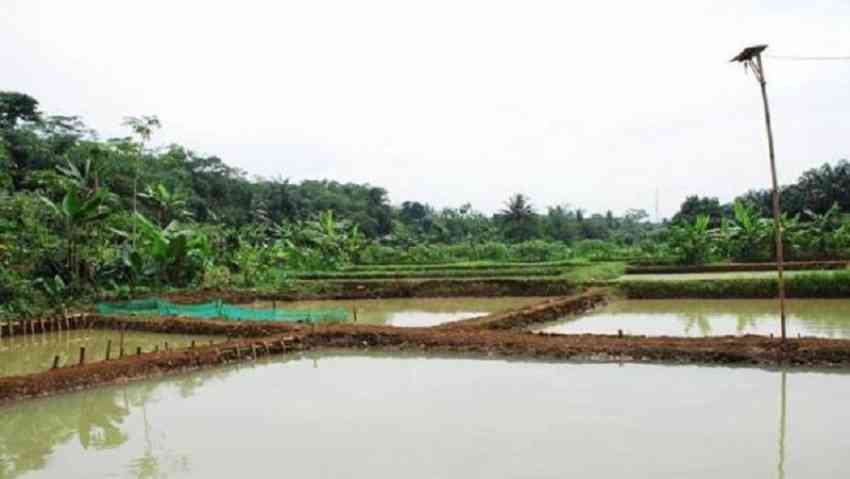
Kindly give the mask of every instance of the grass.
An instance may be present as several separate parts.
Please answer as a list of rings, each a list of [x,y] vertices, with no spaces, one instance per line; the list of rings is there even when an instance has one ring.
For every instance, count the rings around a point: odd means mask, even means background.
[[[580,259],[573,259],[569,260],[565,260],[542,262],[511,262],[481,261],[446,263],[422,264],[391,264],[369,265],[355,265],[341,270],[344,272],[359,272],[390,271],[396,272],[405,271],[436,271],[463,270],[486,270],[561,267],[583,266],[591,264],[589,261]]]
[[[566,268],[518,268],[516,269],[476,269],[458,270],[390,271],[386,270],[380,271],[346,271],[332,272],[326,271],[294,273],[293,278],[300,279],[320,280],[325,279],[407,279],[430,278],[481,278],[559,276],[570,270]]]
[[[676,281],[654,280],[637,280],[619,281],[618,289],[628,298],[641,299],[690,298],[720,299],[775,298],[778,294],[778,282],[774,274],[769,277],[746,277],[703,279],[685,279]],[[799,272],[793,275],[789,275],[786,281],[786,293],[788,297],[803,298],[850,298],[850,271],[842,270],[827,272]]]
[[[517,267],[516,263],[512,264],[513,268],[482,268],[448,269],[426,268],[415,270],[406,269],[398,270],[383,269],[379,270],[339,271],[324,271],[296,273],[293,277],[300,280],[339,280],[426,279],[454,279],[467,278],[472,279],[501,278],[548,278],[579,282],[607,281],[615,279],[622,275],[626,264],[619,262],[608,262],[606,263],[594,263],[572,264],[561,263],[561,266],[542,266],[532,263],[524,267]]]

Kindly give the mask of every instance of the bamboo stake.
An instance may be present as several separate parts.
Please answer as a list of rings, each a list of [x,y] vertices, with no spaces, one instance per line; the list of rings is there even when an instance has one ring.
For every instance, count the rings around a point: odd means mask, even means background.
[[[761,53],[766,49],[768,45],[756,45],[745,49],[730,61],[739,62],[752,71],[760,86],[767,134],[772,185],[772,206],[775,231],[775,240],[778,282],[778,296],[781,325],[781,339],[784,346],[787,340],[786,327],[784,270],[783,234],[781,223],[780,196],[776,167],[774,142],[768,98],[766,87],[766,80]]]
[[[758,78],[762,95],[764,111],[768,140],[772,185],[772,204],[776,238],[775,236],[777,259],[777,265],[781,327],[781,336],[783,344],[787,340],[786,327],[785,298],[784,269],[783,234],[781,226],[780,197],[775,161],[775,152],[768,98],[761,54],[755,55],[758,68],[757,78]]]

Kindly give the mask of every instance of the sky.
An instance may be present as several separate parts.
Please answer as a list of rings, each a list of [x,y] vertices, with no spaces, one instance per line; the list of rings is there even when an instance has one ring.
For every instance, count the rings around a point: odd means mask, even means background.
[[[592,212],[644,208],[654,217],[656,193],[661,217],[673,215],[687,194],[710,195],[728,201],[749,189],[770,186],[766,137],[759,88],[753,76],[728,60],[746,46],[767,43],[770,56],[850,56],[850,1],[791,0],[639,1],[360,0],[262,1],[0,0],[0,90],[22,91],[38,99],[45,113],[79,115],[103,137],[128,135],[121,118],[130,115],[157,115],[164,125],[154,144],[180,143],[203,154],[214,154],[251,175],[299,180],[323,178],[385,186],[394,205],[410,199],[442,207],[468,203],[487,214],[497,211],[512,193],[526,193],[538,209],[563,203]],[[780,182],[792,182],[806,169],[850,157],[850,61],[803,61],[769,57],[764,59],[773,118]]]

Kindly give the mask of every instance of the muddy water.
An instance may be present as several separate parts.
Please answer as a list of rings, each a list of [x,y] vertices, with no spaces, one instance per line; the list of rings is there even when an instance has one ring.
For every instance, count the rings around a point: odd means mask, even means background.
[[[781,477],[849,477],[850,416],[843,413],[850,390],[847,376],[831,373],[646,365],[526,363],[494,360],[335,355],[239,366],[172,378],[87,391],[0,408],[0,477],[90,478],[95,477],[232,478],[252,474],[306,478],[366,477],[373,478],[497,477],[501,478],[624,477],[752,478]]]
[[[479,316],[541,302],[548,298],[526,297],[513,297],[481,298],[461,297],[459,298],[413,298],[391,299],[301,301],[281,303],[276,303],[278,308],[297,309],[325,309],[342,308],[347,310],[351,319],[355,307],[357,312],[357,323],[384,324],[403,327],[430,326]],[[272,308],[272,303],[258,302],[253,305],[259,308]]]
[[[620,328],[627,334],[657,336],[704,336],[758,334],[763,335],[780,334],[778,306],[775,300],[624,300],[614,302],[585,315],[555,323],[539,329],[546,332],[574,334],[585,333],[616,334]],[[787,302],[788,334],[794,337],[798,335],[839,338],[850,338],[850,300],[826,300],[792,299]]]
[[[112,340],[111,357],[118,357],[121,332],[117,331],[93,330],[71,330],[67,331],[44,334],[13,336],[0,338],[0,376],[27,374],[44,371],[52,367],[54,356],[59,354],[61,366],[78,362],[81,347],[86,347],[86,362],[92,362],[104,359],[108,340]],[[170,347],[181,347],[189,345],[192,340],[201,341],[209,341],[208,337],[126,331],[124,340],[126,354],[135,354],[137,347],[141,347],[146,353],[155,347],[164,348],[164,343],[168,342]]]

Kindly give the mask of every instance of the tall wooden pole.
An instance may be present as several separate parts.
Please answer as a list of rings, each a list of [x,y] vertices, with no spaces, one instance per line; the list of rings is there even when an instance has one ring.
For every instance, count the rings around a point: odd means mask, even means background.
[[[776,255],[778,278],[778,290],[781,326],[781,337],[784,344],[786,340],[785,291],[784,278],[783,232],[781,227],[780,196],[775,161],[775,154],[771,120],[764,71],[760,52],[755,56],[757,69],[755,73],[760,85],[762,95],[768,140],[771,173],[772,179],[772,202],[775,231]]]

